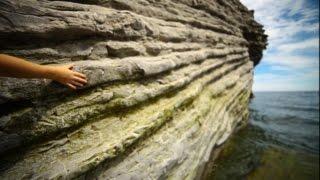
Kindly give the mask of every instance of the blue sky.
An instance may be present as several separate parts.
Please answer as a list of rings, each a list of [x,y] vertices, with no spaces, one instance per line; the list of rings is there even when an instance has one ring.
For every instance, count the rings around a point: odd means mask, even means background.
[[[255,19],[265,27],[266,32],[268,35],[268,47],[261,62],[255,69],[255,73],[253,89],[255,91],[291,91],[314,90],[319,90],[319,9],[319,0],[241,0],[241,2],[249,8],[255,10]]]

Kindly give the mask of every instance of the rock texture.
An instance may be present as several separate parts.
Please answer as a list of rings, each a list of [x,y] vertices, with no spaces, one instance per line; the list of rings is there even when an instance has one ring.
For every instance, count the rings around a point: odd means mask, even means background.
[[[70,179],[75,178],[102,179],[193,179],[198,177],[212,150],[223,143],[238,125],[245,124],[248,116],[248,103],[251,91],[254,65],[259,64],[267,38],[261,25],[254,21],[252,13],[237,0],[132,0],[90,0],[86,1],[2,0],[0,4],[0,52],[21,57],[40,64],[63,64],[72,62],[75,66],[75,70],[87,75],[89,82],[84,88],[75,92],[49,80],[0,78],[0,179]]]

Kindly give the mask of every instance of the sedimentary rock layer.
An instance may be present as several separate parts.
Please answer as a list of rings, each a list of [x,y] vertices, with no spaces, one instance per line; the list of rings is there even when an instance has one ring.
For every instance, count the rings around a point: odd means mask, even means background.
[[[266,45],[266,36],[262,27],[253,20],[253,13],[236,0],[225,1],[164,0],[157,1],[145,0],[126,1],[122,0],[59,1],[31,0],[21,1],[15,0],[5,0],[0,2],[0,47],[1,53],[11,54],[39,64],[62,64],[71,63],[75,65],[74,70],[84,73],[88,78],[88,84],[79,90],[72,91],[51,80],[0,78],[0,155],[1,162],[0,179],[69,179],[73,178],[104,179],[159,179],[163,178],[182,179],[192,179],[198,177],[213,148],[225,142],[237,125],[245,123],[248,116],[248,102],[251,91],[254,65],[258,64]]]

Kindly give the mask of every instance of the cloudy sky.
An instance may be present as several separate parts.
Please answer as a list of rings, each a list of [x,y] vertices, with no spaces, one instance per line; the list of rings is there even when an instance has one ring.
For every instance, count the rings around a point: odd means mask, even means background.
[[[256,91],[286,91],[309,90],[319,90],[319,19],[318,15],[319,11],[319,0],[241,0],[241,2],[249,8],[255,10],[255,17],[257,21],[263,24],[269,37],[268,38],[268,47],[260,64],[255,69],[255,80],[253,90]]]

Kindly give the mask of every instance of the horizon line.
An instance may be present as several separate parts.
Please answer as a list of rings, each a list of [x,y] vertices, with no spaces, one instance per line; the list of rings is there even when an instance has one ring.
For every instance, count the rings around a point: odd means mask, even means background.
[[[319,90],[252,90],[252,92],[319,92]]]

